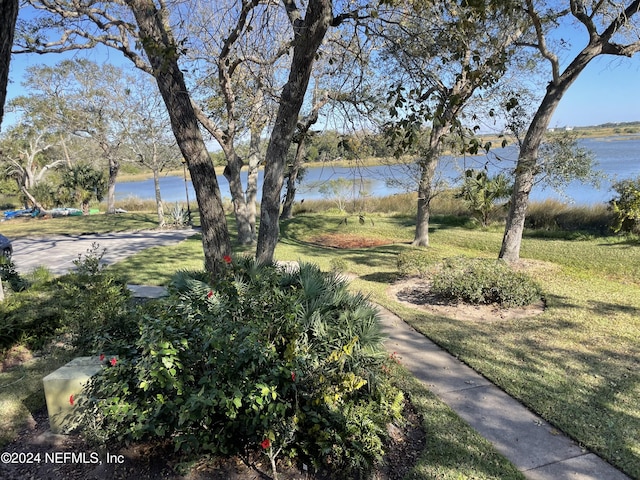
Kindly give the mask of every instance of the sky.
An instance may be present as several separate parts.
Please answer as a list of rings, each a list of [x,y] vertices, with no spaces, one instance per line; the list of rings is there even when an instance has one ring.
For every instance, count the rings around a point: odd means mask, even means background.
[[[555,113],[549,126],[556,128],[597,125],[605,123],[614,123],[640,121],[640,96],[637,92],[640,84],[640,53],[631,58],[606,56],[598,57],[589,64],[564,96]],[[21,84],[27,66],[45,64],[52,65],[63,59],[76,55],[89,58],[97,62],[109,62],[129,67],[129,62],[118,52],[103,47],[94,52],[86,52],[42,55],[30,54],[13,55],[10,66],[10,81],[7,98],[8,100],[24,93]],[[563,54],[564,66],[585,43],[585,37],[581,30],[566,26],[557,34],[572,41],[573,48]],[[6,111],[3,129],[15,119],[10,111]]]

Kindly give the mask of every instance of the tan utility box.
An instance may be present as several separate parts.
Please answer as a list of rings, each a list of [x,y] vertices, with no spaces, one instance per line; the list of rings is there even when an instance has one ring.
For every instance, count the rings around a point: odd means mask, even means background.
[[[104,365],[99,356],[78,357],[46,376],[43,381],[51,433],[67,433],[77,425],[74,419],[74,413],[77,408],[76,402],[84,387],[91,377],[101,371]],[[114,357],[104,357],[109,359]]]

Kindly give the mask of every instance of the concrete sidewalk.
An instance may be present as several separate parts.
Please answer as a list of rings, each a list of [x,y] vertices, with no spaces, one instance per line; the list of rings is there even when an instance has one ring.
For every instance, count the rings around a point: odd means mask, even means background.
[[[386,344],[389,351],[396,352],[401,362],[410,372],[462,418],[487,439],[530,480],[630,480],[627,476],[594,454],[582,448],[476,372],[446,352],[386,309],[379,307],[385,333],[388,337]]]
[[[137,232],[120,232],[82,235],[61,235],[53,236],[20,238],[13,241],[13,260],[18,271],[24,274],[39,266],[45,266],[55,275],[66,273],[74,268],[74,262],[79,256],[87,253],[94,243],[99,246],[98,254],[107,249],[102,262],[108,264],[117,262],[148,248],[159,246],[176,244],[199,232],[198,230],[190,229],[135,231]]]

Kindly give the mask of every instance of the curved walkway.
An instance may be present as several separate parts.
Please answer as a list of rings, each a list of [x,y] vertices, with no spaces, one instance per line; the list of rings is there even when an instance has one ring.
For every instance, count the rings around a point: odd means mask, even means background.
[[[386,309],[379,307],[385,333],[388,338],[386,342],[387,349],[397,353],[401,362],[410,372],[462,418],[487,439],[530,480],[630,480],[627,476],[597,456],[581,447],[466,365],[446,352]]]
[[[466,365],[439,347],[388,310],[378,305],[384,333],[387,337],[386,346],[389,352],[395,352],[403,365],[420,381],[424,383],[432,392],[489,441],[530,480],[630,480],[627,476],[597,456],[581,447]],[[130,286],[134,296],[159,297],[166,294],[164,287]]]

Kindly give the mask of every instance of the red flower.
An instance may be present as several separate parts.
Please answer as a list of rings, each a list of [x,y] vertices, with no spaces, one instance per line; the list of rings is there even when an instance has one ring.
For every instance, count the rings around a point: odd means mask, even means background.
[[[100,362],[104,361],[105,357],[104,353],[102,353],[99,358]]]
[[[260,444],[263,449],[268,449],[271,445],[269,438],[265,438]]]
[[[111,358],[110,362],[112,366],[115,366],[117,362],[117,360],[114,356],[113,358]]]
[[[72,395],[70,395],[69,400],[70,405],[73,406],[74,404],[74,396]]]
[[[229,255],[225,255],[223,258],[223,260],[226,264],[230,264],[232,263],[232,259]]]
[[[295,382],[296,376],[296,375],[295,371],[292,371],[291,374],[291,378],[293,382]]]
[[[211,298],[214,294],[213,291],[209,291],[207,294],[207,298]]]

